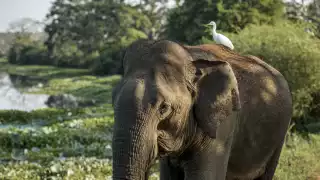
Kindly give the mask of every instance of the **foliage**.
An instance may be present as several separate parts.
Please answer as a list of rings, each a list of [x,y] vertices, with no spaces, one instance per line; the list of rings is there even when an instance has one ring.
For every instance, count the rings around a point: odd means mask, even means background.
[[[36,20],[29,18],[21,18],[9,24],[9,28],[7,33],[3,34],[5,40],[7,40],[3,42],[9,44],[10,48],[7,50],[3,47],[3,55],[7,55],[10,63],[17,64],[49,64],[52,62],[48,61],[46,48],[43,44],[43,39],[45,39],[45,33],[37,32],[41,25],[41,23]]]
[[[251,54],[259,57],[279,70],[285,77],[289,83],[293,95],[294,111],[293,115],[295,120],[299,119],[310,120],[310,111],[313,109],[312,104],[319,104],[320,102],[313,102],[312,94],[320,91],[320,65],[319,61],[320,57],[320,41],[314,38],[307,33],[304,32],[303,25],[297,25],[286,21],[282,21],[273,26],[264,25],[260,26],[251,26],[246,28],[241,32],[239,34],[225,33],[231,40],[235,46],[235,50],[243,54]],[[206,43],[214,43],[204,38],[202,39]],[[302,121],[297,121],[297,123],[305,123]],[[320,115],[319,114],[315,116],[319,119]]]
[[[14,33],[4,32],[0,32],[0,57],[6,57],[11,46],[11,45],[15,38],[15,34]]]
[[[320,148],[320,136],[315,134],[311,134],[308,141],[304,139],[302,135],[298,134],[288,134],[287,139],[282,151],[277,170],[276,171],[276,175],[275,180],[307,180],[305,179],[312,180],[317,180],[320,175],[320,164],[317,159],[320,159],[320,155],[318,152]]]
[[[163,8],[157,9],[155,7],[156,3],[163,2],[158,0],[148,1],[140,1],[140,4],[136,5],[127,4],[122,1],[111,0],[97,1],[84,1],[56,0],[53,4],[47,17],[51,22],[45,26],[45,30],[48,34],[48,38],[45,44],[49,51],[50,57],[54,60],[54,64],[59,66],[78,67],[90,67],[95,72],[99,74],[113,74],[118,72],[122,50],[129,44],[134,41],[141,38],[153,37],[161,27],[160,21],[163,19]],[[148,4],[151,9],[144,6]],[[153,27],[155,30],[151,31]]]
[[[42,24],[40,21],[30,18],[21,18],[19,19],[14,21],[10,23],[9,24],[8,32],[13,32],[19,34],[32,33],[36,32],[41,28]]]
[[[100,179],[111,178],[112,166],[112,162],[108,159],[100,159],[93,157],[70,157],[72,158],[60,159],[54,159],[46,163],[30,162],[15,163],[6,165],[1,165],[0,168],[0,179],[28,179],[32,180],[49,179],[67,179],[71,180],[88,179]],[[41,152],[39,153],[43,154],[46,152]]]
[[[8,63],[7,59],[3,57],[0,57],[0,64],[4,64]]]
[[[83,109],[71,109],[73,110],[66,109],[62,109],[46,108],[48,109],[33,110],[35,111],[27,112],[15,110],[1,110],[0,113],[0,124],[9,123],[13,124],[11,123],[17,124],[15,123],[21,124],[28,123],[32,123],[33,120],[46,119],[54,119],[63,114],[67,115],[67,114],[71,112],[73,114],[83,114],[85,113]]]
[[[151,39],[155,40],[159,38],[163,38],[164,34],[165,26],[164,26],[168,9],[169,8],[165,5],[170,1],[168,0],[139,0],[141,1],[137,4],[132,6],[135,8],[149,19],[150,25],[149,27],[144,27],[143,32],[145,32],[146,35],[147,33],[148,38]]]
[[[59,68],[54,66],[34,65],[26,65],[22,66],[15,64],[8,64],[8,60],[7,62],[4,58],[2,62],[0,59],[0,71],[3,71],[8,73],[11,79],[15,85],[15,87],[19,87],[20,85],[24,86],[25,84],[30,85],[35,85],[39,83],[47,82],[49,79],[70,77],[85,75],[90,74],[90,72],[86,69],[63,68]],[[19,83],[15,83],[17,80]]]
[[[0,145],[1,149],[0,154],[0,179],[22,179],[26,178],[35,179],[67,178],[68,179],[95,178],[99,179],[111,176],[112,167],[111,162],[111,147],[113,116],[113,111],[110,104],[112,87],[121,78],[117,76],[101,77],[84,75],[82,71],[73,72],[71,76],[63,73],[69,69],[46,66],[29,66],[7,65],[6,68],[10,69],[11,73],[19,74],[31,77],[45,78],[48,80],[43,87],[32,93],[46,93],[50,94],[69,93],[81,97],[86,97],[102,101],[94,106],[74,109],[63,109],[47,108],[26,112],[11,110],[4,110],[0,111]],[[158,177],[153,173],[150,179],[158,179],[152,176]],[[16,160],[11,158],[21,158],[26,161]],[[59,74],[58,79],[55,75]]]
[[[46,77],[48,81],[43,88],[34,93],[48,93],[52,94],[72,92],[82,92],[76,95],[82,96],[85,92],[87,97],[105,99],[104,104],[100,104],[92,107],[86,107],[82,109],[56,109],[50,108],[35,110],[30,112],[12,111],[0,111],[0,116],[3,119],[0,125],[0,145],[1,149],[0,154],[0,179],[30,179],[34,180],[41,179],[100,179],[111,178],[112,172],[111,142],[112,138],[113,115],[113,110],[110,103],[111,97],[111,88],[121,78],[118,76],[112,76],[102,77],[83,75],[81,71],[73,72],[70,77],[60,75],[58,79],[55,73],[62,74],[69,69],[46,66],[29,66],[9,65],[6,67],[16,74],[22,74],[27,76]],[[319,157],[320,140],[320,136],[316,134],[310,136],[308,142],[301,134],[291,133],[287,138],[286,144],[282,152],[279,165],[276,172],[276,179],[290,179],[294,180],[303,179],[310,179],[319,176],[320,165],[318,161]],[[154,180],[159,179],[158,163],[151,169],[151,174],[149,179]],[[94,90],[98,87],[105,87],[104,93]],[[25,160],[14,160],[11,158],[20,159]],[[14,120],[17,123],[9,123]],[[48,123],[38,123],[43,121]],[[70,87],[71,82],[73,86]]]
[[[314,29],[315,29],[314,31],[316,36],[320,39],[320,1],[318,0],[313,0],[313,2],[309,4],[307,8],[308,8],[308,10],[309,18],[308,18],[314,25]]]
[[[45,46],[39,41],[33,40],[29,34],[25,34],[17,37],[16,38],[11,47],[9,50],[8,57],[8,61],[13,64],[36,64],[40,65],[51,64],[51,63],[48,59],[47,54],[47,50]]]
[[[296,132],[290,133],[282,153],[275,179],[312,179],[320,175],[319,152],[319,135],[314,133],[319,133],[320,77],[319,73],[320,44],[318,40],[304,32],[304,27],[311,25],[295,20],[295,24],[281,21],[276,22],[282,15],[282,6],[279,0],[246,1],[224,0],[186,0],[182,3],[176,0],[178,6],[170,11],[167,26],[163,26],[167,11],[165,6],[166,0],[142,0],[137,4],[127,4],[120,0],[55,0],[48,16],[49,24],[45,25],[48,38],[45,44],[32,38],[31,33],[18,33],[8,57],[9,65],[4,59],[0,59],[0,71],[7,71],[13,76],[28,77],[27,81],[44,82],[43,88],[37,88],[32,91],[28,88],[22,87],[21,91],[26,93],[57,94],[65,93],[95,101],[94,106],[74,109],[63,109],[47,108],[26,112],[11,110],[0,111],[0,179],[95,179],[111,178],[111,145],[113,118],[113,110],[111,104],[111,89],[121,77],[117,75],[104,77],[93,76],[87,69],[89,68],[97,74],[114,74],[119,72],[120,61],[125,47],[135,40],[142,38],[156,39],[166,37],[190,44],[213,43],[211,35],[202,25],[212,20],[217,21],[218,31],[223,30],[235,46],[235,50],[243,54],[250,54],[258,56],[278,69],[288,80],[294,100],[294,121],[305,128],[309,134],[309,140]],[[157,163],[152,170],[151,179],[158,179]],[[311,5],[308,11],[316,18],[317,12]],[[61,66],[76,67],[80,69],[61,68]],[[12,159],[18,157],[25,158],[25,161]],[[49,64],[55,66],[37,66],[40,64]],[[38,64],[25,66],[20,64]],[[271,26],[262,24],[276,24]]]
[[[217,23],[217,29],[229,32],[238,32],[250,24],[257,24],[257,25],[274,22],[282,16],[283,5],[281,0],[264,0],[260,1],[252,0],[248,1],[228,0],[201,0],[197,1],[189,0],[185,0],[183,4],[172,10],[169,14],[166,29],[167,36],[171,39],[190,44],[198,44],[202,36],[206,35],[204,28],[202,25],[208,23],[213,20]]]
[[[297,22],[305,22],[306,26],[305,25],[305,30],[311,34],[316,36],[316,37],[320,38],[320,1],[316,0],[312,0],[308,5],[294,1],[290,1],[285,3],[286,12],[286,16],[290,21]]]

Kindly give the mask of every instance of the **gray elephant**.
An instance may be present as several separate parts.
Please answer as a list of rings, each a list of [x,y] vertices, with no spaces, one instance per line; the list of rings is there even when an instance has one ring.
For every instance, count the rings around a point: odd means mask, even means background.
[[[278,162],[284,140],[292,116],[292,100],[290,91],[286,80],[277,70],[256,57],[252,56],[242,56],[221,45],[208,44],[196,46],[186,46],[167,40],[152,41],[148,40],[138,40],[128,47],[123,58],[123,76],[119,83],[114,87],[112,101],[115,114],[114,132],[112,141],[113,153],[113,179],[140,180],[148,179],[148,170],[156,158],[160,158],[160,180],[188,180],[261,179],[268,180],[273,178]]]

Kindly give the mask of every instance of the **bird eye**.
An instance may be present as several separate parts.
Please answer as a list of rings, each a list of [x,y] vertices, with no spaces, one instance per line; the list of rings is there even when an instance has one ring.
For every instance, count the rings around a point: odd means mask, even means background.
[[[171,114],[172,110],[172,108],[170,104],[166,102],[163,102],[159,107],[159,112],[160,116],[162,119],[165,118]]]

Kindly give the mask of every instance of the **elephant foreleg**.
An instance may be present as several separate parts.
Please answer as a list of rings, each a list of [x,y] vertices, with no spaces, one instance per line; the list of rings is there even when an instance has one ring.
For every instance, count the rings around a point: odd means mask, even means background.
[[[275,150],[268,163],[267,164],[265,172],[259,177],[254,180],[272,180],[274,176],[278,163],[282,149],[283,143],[281,143],[281,145],[276,149]]]
[[[184,180],[184,173],[183,169],[177,166],[173,165],[170,161],[169,157],[167,157],[160,160],[160,180]]]
[[[195,148],[194,151],[189,153],[191,155],[186,160],[183,166],[185,170],[186,180],[213,180],[211,179],[220,180],[225,180],[227,171],[229,158],[234,134],[234,122],[232,118],[225,120],[221,123],[217,133],[216,139],[211,139],[213,138],[208,137],[203,141],[201,146],[201,150]]]
[[[217,152],[213,151],[206,151],[208,152],[203,152],[196,154],[193,155],[184,165],[186,180],[214,180],[212,179],[219,180],[225,180],[227,168],[228,157],[229,157],[228,153],[219,155],[217,155]]]

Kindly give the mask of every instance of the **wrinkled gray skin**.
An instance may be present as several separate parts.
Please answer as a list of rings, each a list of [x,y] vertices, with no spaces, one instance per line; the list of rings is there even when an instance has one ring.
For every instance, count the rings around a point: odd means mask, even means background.
[[[140,40],[130,45],[127,49],[123,61],[123,78],[113,90],[113,104],[115,115],[113,142],[113,179],[142,180],[148,179],[148,169],[157,157],[160,157],[161,166],[160,171],[162,180],[212,180],[235,179],[272,179],[276,168],[281,150],[292,113],[292,104],[291,95],[286,80],[279,72],[261,60],[253,56],[241,56],[221,45],[183,46],[167,40],[156,41]]]

